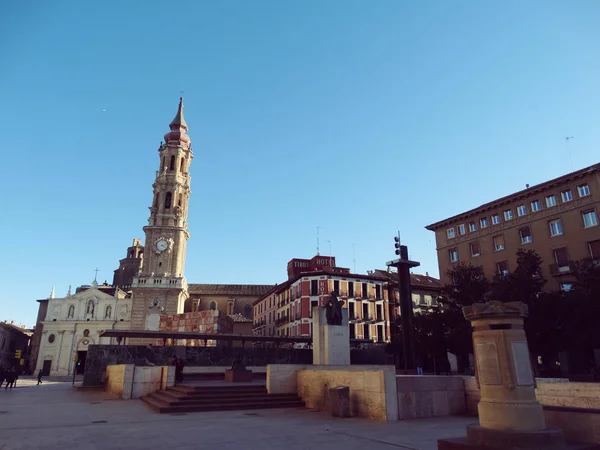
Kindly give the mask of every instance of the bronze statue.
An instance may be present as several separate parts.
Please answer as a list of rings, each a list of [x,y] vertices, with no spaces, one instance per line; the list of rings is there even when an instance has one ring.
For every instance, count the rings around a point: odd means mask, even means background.
[[[325,306],[326,310],[326,317],[328,325],[342,325],[342,307],[343,301],[339,300],[336,292],[332,291],[328,300]]]

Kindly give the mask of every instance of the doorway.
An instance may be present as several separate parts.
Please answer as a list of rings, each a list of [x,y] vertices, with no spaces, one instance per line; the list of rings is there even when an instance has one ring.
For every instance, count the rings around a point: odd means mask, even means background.
[[[87,351],[78,351],[77,353],[78,357],[76,365],[76,374],[80,375],[84,373],[85,369],[85,366]]]
[[[49,376],[50,374],[51,367],[52,363],[52,360],[45,360],[43,361],[42,374],[44,376]]]

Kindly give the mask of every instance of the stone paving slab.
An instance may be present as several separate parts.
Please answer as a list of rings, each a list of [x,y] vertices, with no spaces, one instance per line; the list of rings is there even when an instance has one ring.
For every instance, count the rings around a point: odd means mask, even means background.
[[[151,449],[162,448],[184,450],[209,448],[256,450],[275,449],[298,450],[302,449],[385,450],[399,449],[410,450],[436,450],[436,439],[464,435],[466,424],[475,422],[473,418],[454,417],[392,422],[381,422],[355,418],[339,419],[323,413],[300,409],[206,412],[175,415],[154,413],[139,400],[119,400],[102,392],[83,392],[73,390],[70,383],[46,382],[36,387],[36,380],[20,380],[19,386],[11,391],[0,390],[0,450],[50,450],[75,449],[82,450]]]

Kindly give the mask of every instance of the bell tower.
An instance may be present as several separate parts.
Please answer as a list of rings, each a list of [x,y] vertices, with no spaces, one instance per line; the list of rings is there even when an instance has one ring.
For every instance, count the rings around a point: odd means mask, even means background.
[[[132,330],[158,330],[160,315],[182,313],[188,294],[184,271],[187,241],[190,236],[187,228],[188,200],[191,193],[189,168],[193,157],[190,138],[186,133],[188,129],[183,112],[183,98],[180,98],[177,114],[169,126],[170,130],[165,136],[158,150],[159,162],[153,187],[153,198],[147,225],[143,228],[145,233],[144,256],[140,273],[132,280]]]

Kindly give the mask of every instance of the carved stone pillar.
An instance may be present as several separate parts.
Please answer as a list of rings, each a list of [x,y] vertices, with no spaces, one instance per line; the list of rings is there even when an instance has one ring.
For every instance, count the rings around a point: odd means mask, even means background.
[[[473,330],[473,342],[478,384],[480,388],[481,397],[478,407],[480,425],[485,428],[501,430],[543,430],[545,426],[543,410],[535,395],[535,381],[533,376],[523,321],[527,314],[527,305],[520,303],[505,303],[493,302],[484,304],[476,304],[463,308],[464,317],[471,322]]]
[[[523,320],[528,314],[527,305],[519,302],[504,303],[496,302],[474,304],[463,308],[463,315],[472,323],[476,374],[481,396],[478,406],[479,424],[467,426],[467,438],[438,440],[438,450],[460,449],[521,449],[560,450],[566,448],[562,429],[546,428],[543,409],[535,395],[535,379],[533,375]]]

